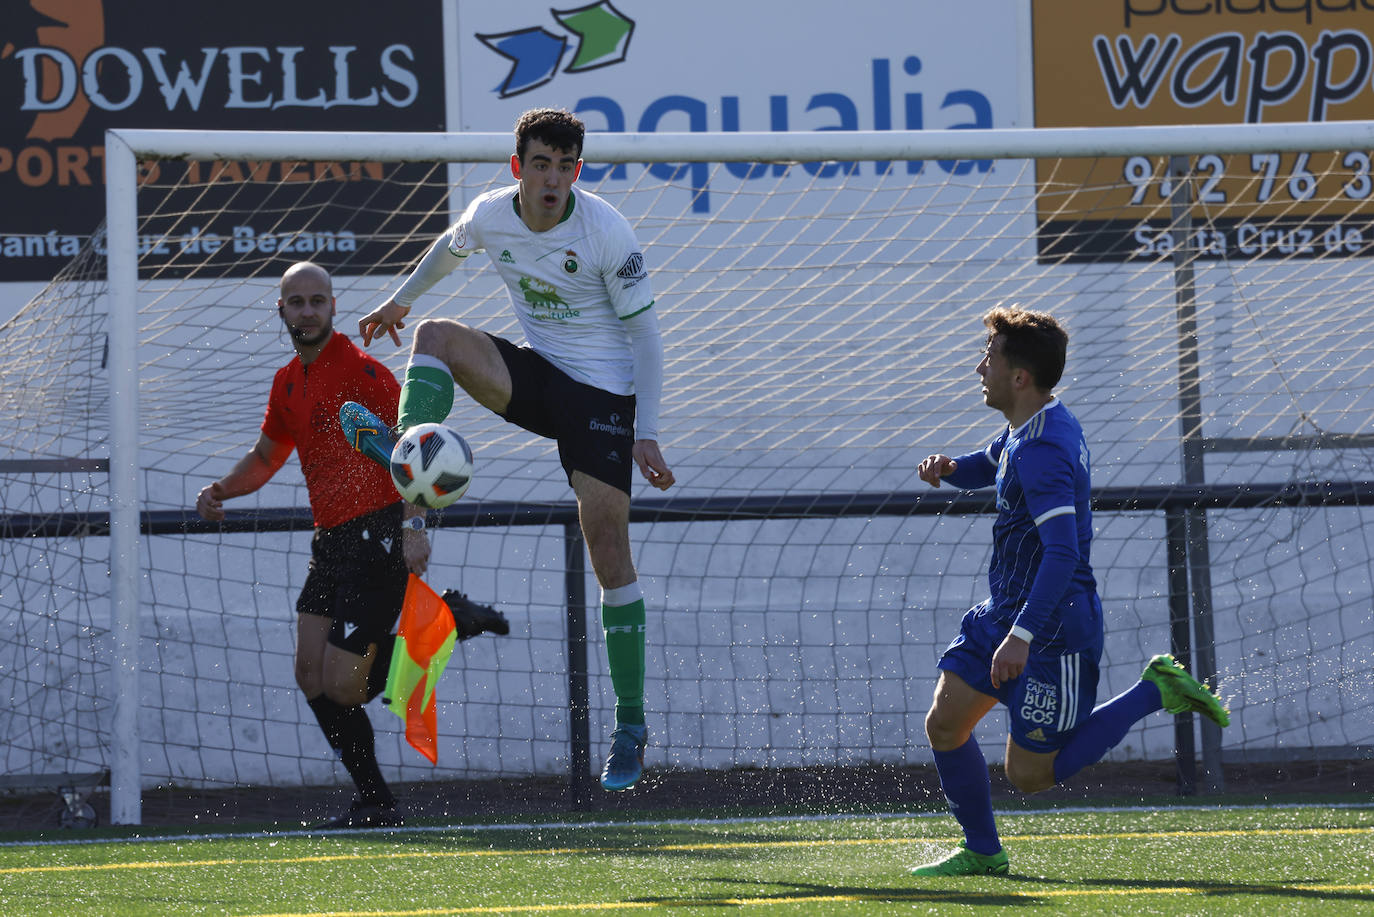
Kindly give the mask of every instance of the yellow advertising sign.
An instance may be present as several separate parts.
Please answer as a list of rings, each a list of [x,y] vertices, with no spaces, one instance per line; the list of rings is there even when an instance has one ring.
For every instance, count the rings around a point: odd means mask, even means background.
[[[1374,119],[1374,0],[1033,0],[1035,124],[1041,127],[1067,127],[1351,120]],[[1374,235],[1370,200],[1374,187],[1370,150],[1225,156],[1200,151],[1193,163],[1193,221],[1208,228],[1197,241],[1214,256],[1368,254]],[[1037,173],[1042,255],[1075,260],[1144,256],[1158,252],[1173,187],[1163,157],[1124,157],[1039,163]],[[1306,240],[1289,233],[1304,224]]]

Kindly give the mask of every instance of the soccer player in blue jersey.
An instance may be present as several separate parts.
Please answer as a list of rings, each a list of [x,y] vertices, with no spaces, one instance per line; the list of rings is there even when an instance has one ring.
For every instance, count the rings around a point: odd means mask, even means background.
[[[938,488],[943,481],[966,490],[996,485],[997,510],[989,575],[990,597],[969,610],[938,664],[941,673],[925,724],[943,791],[966,840],[944,859],[912,868],[914,876],[1006,874],[1010,864],[995,826],[987,764],[972,730],[999,701],[1009,709],[1009,732],[1005,762],[1007,778],[1024,793],[1044,791],[1100,759],[1139,720],[1160,708],[1175,714],[1196,711],[1225,727],[1230,717],[1215,695],[1167,655],[1154,656],[1133,688],[1094,709],[1103,636],[1102,610],[1088,556],[1092,536],[1089,451],[1077,419],[1052,392],[1065,367],[1068,335],[1052,316],[1035,311],[998,307],[985,314],[986,346],[978,366],[985,403],[1005,416],[1008,426],[982,450],[961,456],[930,455],[917,466],[921,479]]]

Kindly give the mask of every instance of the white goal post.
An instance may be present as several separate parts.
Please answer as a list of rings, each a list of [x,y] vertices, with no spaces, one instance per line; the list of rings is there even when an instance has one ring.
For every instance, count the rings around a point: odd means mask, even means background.
[[[122,824],[139,824],[142,772],[138,734],[140,583],[144,571],[139,525],[146,495],[140,492],[139,249],[139,163],[144,160],[349,161],[468,163],[505,163],[513,148],[510,134],[273,133],[140,130],[110,130],[106,135],[110,416],[109,420],[111,617],[114,715],[110,756],[112,821]],[[1314,151],[1364,151],[1374,150],[1374,122],[1142,127],[1129,129],[1007,129],[978,131],[655,134],[589,134],[585,158],[594,163],[799,163],[993,161],[993,172],[1008,161],[1213,154],[1302,154]],[[950,344],[925,356],[942,364],[941,398],[968,397],[972,349],[978,337],[977,307],[963,315]],[[1167,426],[1179,429],[1172,405],[1142,405],[1117,413],[1107,406],[1089,420],[1098,431],[1114,424],[1136,425],[1157,409],[1169,415]],[[948,169],[948,185],[969,188],[968,197],[1030,197],[1029,178],[997,190],[979,191],[973,179]],[[972,442],[995,427],[993,419],[973,412],[967,423],[961,414],[946,429],[949,441]],[[1117,480],[1147,486],[1180,481],[1175,467],[1136,476],[1118,474],[1124,462],[1105,475],[1104,484]],[[950,274],[950,283],[966,285],[970,302],[992,287],[990,268]],[[1156,360],[1177,358],[1173,326],[1155,330],[1161,342]],[[1275,432],[1267,422],[1241,423],[1255,440],[1293,434],[1290,426]],[[1031,307],[1050,308],[1058,297],[1070,295],[1075,287],[1051,284],[1044,301],[1030,300]],[[1035,230],[1024,209],[1001,224],[1034,236]],[[939,278],[932,275],[929,286],[912,284],[913,293],[942,297]],[[692,452],[694,440],[669,437],[670,446],[679,456]],[[876,235],[870,239],[830,243],[847,247],[893,243]],[[1178,438],[1152,454],[1156,459],[1179,454]],[[814,479],[801,476],[795,481],[799,491],[822,489]],[[887,380],[893,385],[919,386],[922,381],[909,375]],[[900,251],[883,256],[888,272],[900,267]],[[1078,365],[1100,370],[1107,366],[1086,353]],[[1147,257],[1167,265],[1171,255],[1162,246]],[[715,466],[703,459],[702,468],[730,475],[729,462]],[[1317,407],[1329,411],[1330,393],[1321,387]],[[1083,268],[1082,276],[1104,276],[1110,268]],[[805,374],[779,379],[779,385],[800,385]],[[925,200],[931,214],[948,205],[933,198]],[[672,424],[673,391],[668,391],[666,426]],[[827,449],[844,447],[813,431]],[[1116,186],[1130,192],[1129,179],[1117,174]],[[724,297],[728,295],[703,286],[701,296]],[[705,444],[709,423],[694,431]],[[966,265],[978,261],[984,248],[976,248]],[[785,435],[774,442],[783,450],[791,448]],[[1076,386],[1092,386],[1082,370]],[[947,221],[952,224],[968,217],[953,212]],[[1080,289],[1101,296],[1082,278]],[[766,387],[752,396],[765,405]],[[1168,200],[1155,204],[1167,218]],[[1168,393],[1168,386],[1156,386],[1150,394]],[[1232,342],[1232,355],[1248,345]],[[843,297],[863,296],[845,287]],[[1178,383],[1171,370],[1166,370],[1170,385]],[[1235,400],[1247,397],[1246,391],[1233,391]],[[822,257],[812,266],[823,275]],[[754,294],[744,289],[734,295],[744,298]],[[1261,471],[1248,480],[1267,480]],[[767,219],[787,221],[787,213]],[[1263,365],[1273,355],[1257,355]],[[1244,481],[1238,472],[1227,481]],[[1247,180],[1264,181],[1262,173]],[[1145,177],[1158,182],[1158,172]]]

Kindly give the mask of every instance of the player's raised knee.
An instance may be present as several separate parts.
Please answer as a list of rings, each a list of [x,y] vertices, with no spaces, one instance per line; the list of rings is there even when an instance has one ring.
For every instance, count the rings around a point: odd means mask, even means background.
[[[431,356],[445,363],[457,381],[471,383],[491,374],[501,359],[495,345],[484,332],[453,320],[432,318],[423,320],[416,328],[412,353]]]
[[[449,347],[453,346],[456,333],[460,327],[456,322],[440,319],[429,318],[421,321],[415,328],[414,348],[416,352],[440,355]]]

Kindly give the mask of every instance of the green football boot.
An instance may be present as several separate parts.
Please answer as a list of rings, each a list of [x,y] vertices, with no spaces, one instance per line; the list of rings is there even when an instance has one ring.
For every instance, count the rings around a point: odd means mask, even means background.
[[[967,849],[966,842],[961,842],[960,848],[943,859],[912,868],[910,874],[917,877],[963,876],[986,875],[1007,875],[1009,868],[1009,859],[1005,849],[991,855],[983,855]]]
[[[1159,689],[1164,709],[1171,714],[1181,714],[1187,712],[1197,712],[1223,727],[1229,726],[1229,712],[1213,692],[1205,685],[1194,678],[1169,654],[1156,655],[1150,662],[1142,675],[1142,679],[1154,683]]]

